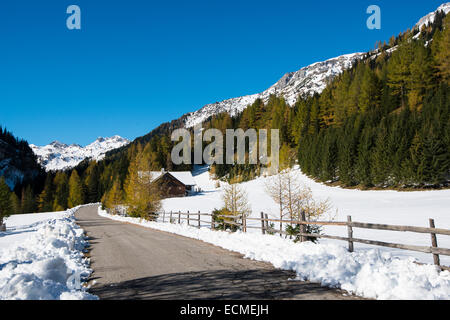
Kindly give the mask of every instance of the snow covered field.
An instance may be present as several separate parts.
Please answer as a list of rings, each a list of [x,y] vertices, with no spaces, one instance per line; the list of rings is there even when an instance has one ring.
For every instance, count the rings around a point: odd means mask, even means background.
[[[200,240],[242,254],[247,258],[271,263],[277,268],[292,270],[296,271],[299,280],[307,279],[327,286],[341,288],[357,295],[369,298],[386,299],[450,299],[450,271],[440,272],[432,265],[417,265],[412,258],[406,259],[392,258],[390,254],[375,249],[350,253],[343,247],[332,243],[319,244],[307,243],[296,244],[289,240],[276,236],[237,232],[231,233],[211,230],[207,228],[198,229],[190,226],[167,223],[142,221],[136,218],[109,215],[99,207],[99,215],[120,221],[138,224],[142,226],[176,234]]]
[[[0,232],[0,299],[24,299],[28,300],[55,299],[96,299],[82,288],[78,288],[78,279],[86,279],[91,272],[88,261],[84,256],[82,251],[88,243],[84,239],[82,229],[77,226],[73,215],[77,208],[61,212],[15,215],[10,217],[6,220],[7,232]]]
[[[330,187],[315,182],[307,177],[297,168],[295,172],[302,183],[312,189],[314,197],[321,199],[330,199],[334,209],[330,217],[324,217],[321,221],[333,218],[337,221],[347,221],[347,214],[352,216],[353,221],[360,222],[429,227],[429,218],[434,218],[437,228],[450,228],[450,190],[407,192],[385,191],[364,191],[343,189],[338,187]],[[200,194],[192,197],[167,199],[163,201],[163,207],[166,212],[190,211],[194,213],[200,211],[209,214],[213,209],[222,207],[222,188],[215,189],[216,181],[211,180],[206,167],[198,167],[194,172],[194,178],[198,186],[204,191]],[[267,178],[262,177],[255,180],[241,184],[247,192],[253,212],[252,216],[259,218],[261,211],[268,213],[269,217],[278,218],[279,206],[265,193],[265,182]],[[406,244],[431,246],[430,235],[405,232],[384,231],[361,229],[354,229],[354,237],[359,238]],[[388,252],[398,257],[412,257],[423,263],[433,263],[432,255],[415,252],[380,247],[376,247],[382,252]],[[326,226],[323,230],[325,234],[347,237],[347,229],[343,227]],[[438,236],[438,246],[445,248],[450,248],[450,236]],[[355,251],[373,250],[373,246],[355,243]],[[335,243],[346,248],[347,242],[331,240],[321,240],[322,243]],[[441,264],[450,266],[450,257],[440,256]],[[260,222],[256,221],[247,224],[259,226]],[[249,228],[249,232],[260,232],[262,231]]]

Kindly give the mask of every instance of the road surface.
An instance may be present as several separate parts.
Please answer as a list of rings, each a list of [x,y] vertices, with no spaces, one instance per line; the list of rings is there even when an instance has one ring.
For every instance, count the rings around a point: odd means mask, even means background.
[[[91,278],[93,285],[89,291],[103,299],[177,299],[303,299],[318,300],[357,299],[356,297],[346,296],[341,291],[323,287],[318,284],[288,280],[295,277],[295,273],[276,269],[269,264],[245,259],[239,254],[228,251],[200,241],[113,220],[98,216],[96,206],[80,208],[76,214],[77,222],[86,232],[91,246],[89,253],[93,270]]]

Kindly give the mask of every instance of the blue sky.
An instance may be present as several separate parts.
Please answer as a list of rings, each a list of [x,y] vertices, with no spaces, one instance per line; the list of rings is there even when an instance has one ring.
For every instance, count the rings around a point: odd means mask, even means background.
[[[437,8],[444,0],[319,1],[211,0],[204,1],[66,0],[3,0],[0,4],[0,124],[31,143],[43,145],[55,140],[67,143],[89,144],[99,136],[111,136],[117,134],[130,139],[146,134],[161,123],[177,118],[185,113],[197,110],[205,104],[247,94],[263,91],[278,80],[284,73],[297,70],[304,66],[343,54],[371,50],[377,40],[385,40],[414,25],[421,17]],[[72,4],[79,5],[82,16],[82,30],[68,30],[66,26],[66,8]],[[382,30],[368,30],[366,8],[372,4],[380,5],[382,12]]]

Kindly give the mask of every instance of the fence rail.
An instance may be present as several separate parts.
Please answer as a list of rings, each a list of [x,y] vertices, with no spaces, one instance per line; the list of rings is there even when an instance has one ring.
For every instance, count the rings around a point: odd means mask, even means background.
[[[284,235],[289,236],[287,232],[270,227],[268,222],[275,222],[284,225],[300,225],[300,232],[296,234],[300,237],[301,242],[307,241],[307,238],[320,238],[344,241],[348,242],[348,251],[354,252],[354,243],[360,243],[370,245],[425,253],[433,255],[434,264],[444,270],[450,270],[450,267],[440,265],[440,255],[450,256],[450,249],[438,247],[437,235],[450,236],[450,229],[436,228],[434,219],[429,219],[429,227],[422,227],[398,225],[367,223],[352,221],[352,217],[348,216],[346,221],[307,221],[303,211],[298,220],[270,219],[266,213],[260,212],[260,218],[229,215],[217,215],[215,218],[222,218],[221,224],[241,227],[243,232],[247,232],[247,229],[260,229],[263,235],[267,233]],[[353,235],[354,229],[368,229],[401,232],[408,232],[426,234],[430,234],[431,246],[408,245],[404,244],[356,238]],[[216,229],[217,223],[211,213],[193,212],[176,212],[172,211],[170,212],[162,212],[151,216],[154,218],[161,217],[163,222],[179,223],[186,220],[188,225],[195,226],[200,228],[202,223],[207,224],[212,230]],[[347,228],[347,237],[308,233],[306,231],[306,225],[327,226],[339,226]],[[251,225],[247,226],[247,221],[260,221],[260,226]],[[206,216],[211,217],[211,221],[205,221],[201,219]]]

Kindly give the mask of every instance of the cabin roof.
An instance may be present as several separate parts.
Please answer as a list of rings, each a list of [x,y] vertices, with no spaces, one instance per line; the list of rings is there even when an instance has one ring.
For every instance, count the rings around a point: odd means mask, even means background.
[[[189,171],[180,171],[176,172],[174,171],[152,171],[151,174],[152,180],[154,180],[158,179],[164,175],[165,174],[169,174],[187,186],[195,186],[196,184],[191,172]]]

